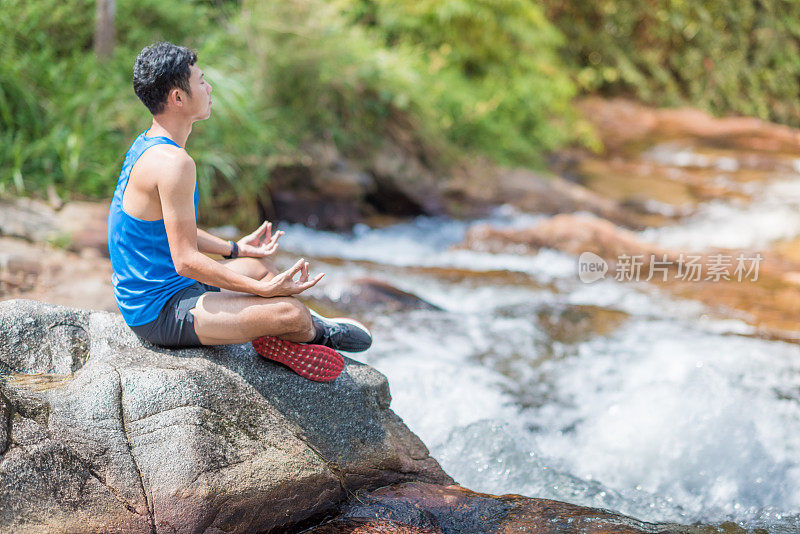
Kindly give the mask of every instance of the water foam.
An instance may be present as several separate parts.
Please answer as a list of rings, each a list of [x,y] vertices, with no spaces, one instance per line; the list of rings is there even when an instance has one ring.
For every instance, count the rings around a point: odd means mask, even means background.
[[[469,226],[465,223],[422,219],[410,224],[342,236],[292,227],[286,237],[288,245],[321,255],[370,260],[373,264],[326,265],[334,279],[356,274],[378,276],[443,307],[443,312],[421,310],[372,316],[375,347],[358,357],[388,375],[393,395],[392,407],[423,440],[449,473],[469,488],[496,493],[516,493],[614,509],[644,520],[718,523],[728,519],[777,532],[797,532],[800,507],[800,363],[800,347],[740,336],[754,331],[739,320],[711,320],[702,304],[668,298],[653,288],[609,280],[587,285],[577,281],[575,259],[565,255],[522,258],[516,266],[536,279],[554,279],[550,286],[482,283],[480,277],[456,283],[436,275],[405,271],[402,266],[454,264],[462,251],[449,250]],[[552,339],[536,318],[544,312],[588,304],[629,314],[613,332],[570,344]],[[508,259],[486,254],[482,261],[469,263],[476,272],[498,268]]]

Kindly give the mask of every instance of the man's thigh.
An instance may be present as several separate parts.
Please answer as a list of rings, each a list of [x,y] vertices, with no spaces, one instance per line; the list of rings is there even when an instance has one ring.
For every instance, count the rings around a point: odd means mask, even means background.
[[[223,290],[222,292],[207,292],[200,297],[191,312],[194,317],[194,329],[203,345],[211,345],[245,343],[261,336],[276,336],[293,341],[304,342],[313,337],[313,327],[308,309],[296,299],[289,297],[266,298],[249,294]]]

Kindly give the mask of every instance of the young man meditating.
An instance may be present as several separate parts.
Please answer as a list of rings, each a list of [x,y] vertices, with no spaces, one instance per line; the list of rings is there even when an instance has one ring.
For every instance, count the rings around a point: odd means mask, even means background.
[[[257,230],[236,242],[222,240],[196,227],[198,200],[195,163],[184,148],[194,122],[210,118],[212,88],[196,65],[197,54],[186,48],[163,42],[146,47],[135,60],[133,84],[135,93],[153,115],[152,126],[137,137],[125,157],[109,213],[108,243],[113,271],[112,279],[116,300],[125,321],[139,337],[161,346],[184,347],[251,342],[261,355],[284,364],[308,379],[324,381],[336,378],[345,365],[336,350],[355,352],[366,350],[373,341],[364,325],[348,319],[328,319],[318,316],[293,297],[318,283],[323,275],[309,276],[309,263],[300,258],[289,270],[280,273],[269,258],[276,252],[281,231],[273,234],[270,223],[264,222]],[[227,260],[215,261],[202,253],[221,254]]]

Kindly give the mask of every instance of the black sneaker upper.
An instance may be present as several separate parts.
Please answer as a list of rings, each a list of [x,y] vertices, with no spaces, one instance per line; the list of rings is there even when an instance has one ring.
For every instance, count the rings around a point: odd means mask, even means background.
[[[313,312],[312,317],[317,333],[315,339],[310,343],[327,346],[335,350],[340,350],[348,352],[361,352],[367,350],[371,345],[372,341],[372,337],[368,330],[357,322],[344,322],[349,320],[338,320],[324,318]]]

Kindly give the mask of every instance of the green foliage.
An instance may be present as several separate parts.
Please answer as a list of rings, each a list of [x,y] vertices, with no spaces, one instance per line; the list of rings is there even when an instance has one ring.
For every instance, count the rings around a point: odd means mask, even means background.
[[[608,95],[628,95],[656,105],[692,104],[720,114],[733,112],[800,126],[800,3],[792,0],[708,0],[700,2],[685,0],[600,0],[592,2],[545,0],[548,15],[564,33],[571,44],[563,50],[575,70],[575,80],[584,92],[600,91]]]
[[[305,149],[311,141],[329,140],[351,155],[366,154],[385,136],[400,137],[422,153],[441,158],[475,151],[507,163],[540,163],[542,153],[579,137],[580,125],[574,121],[568,99],[576,92],[556,53],[562,42],[559,32],[543,18],[541,9],[523,0],[372,1],[364,0],[185,0],[166,3],[158,0],[117,0],[116,26],[117,42],[113,58],[103,64],[93,56],[94,0],[0,0],[0,161],[0,193],[41,194],[51,185],[63,196],[109,196],[114,189],[124,153],[135,136],[150,125],[150,116],[131,91],[131,70],[136,55],[146,44],[162,39],[198,48],[200,66],[214,89],[212,119],[197,123],[187,149],[197,160],[202,203],[207,207],[246,212],[263,193],[274,165],[307,161]]]
[[[455,145],[467,150],[477,150],[505,163],[540,164],[542,153],[579,138],[586,140],[585,127],[576,121],[569,101],[576,91],[557,53],[564,40],[557,29],[547,21],[541,9],[529,0],[351,0],[345,13],[369,29],[385,46],[406,51],[409,56],[418,57],[421,64],[418,96],[424,106],[434,110],[438,125]]]
[[[572,142],[593,143],[586,125],[576,119],[569,100],[579,91],[631,95],[656,105],[694,104],[718,113],[737,112],[800,126],[800,3],[789,0],[661,0],[533,1],[523,0],[117,0],[117,44],[112,60],[101,64],[92,53],[95,0],[0,0],[0,193],[43,194],[52,185],[63,196],[110,196],[126,149],[137,134],[149,126],[150,116],[131,91],[131,71],[137,52],[160,38],[199,49],[199,62],[214,90],[212,119],[198,123],[186,149],[197,159],[202,201],[206,207],[247,212],[263,192],[273,166],[307,161],[305,149],[311,141],[329,140],[351,155],[365,154],[386,136],[401,138],[414,149],[439,158],[477,152],[502,163],[538,165],[548,151]]]
[[[395,50],[390,50],[340,14],[340,3],[315,0],[267,0],[246,2],[239,28],[246,39],[248,54],[252,59],[250,67],[256,73],[257,83],[254,94],[284,143],[280,150],[287,162],[304,156],[295,149],[314,139],[330,139],[345,151],[363,151],[375,143],[399,117],[420,119],[432,110],[419,108],[415,93],[421,66],[415,59]]]
[[[166,3],[153,0],[117,2],[117,34],[119,43],[111,61],[99,63],[93,53],[94,2],[86,0],[41,0],[34,2],[19,0],[0,0],[0,45],[4,51],[0,59],[0,191],[19,194],[43,193],[50,184],[63,196],[109,196],[114,188],[124,154],[133,137],[149,125],[149,115],[133,94],[131,79],[133,60],[140,49],[159,38],[194,46],[198,43],[195,36],[209,31],[213,23],[206,5],[189,1]],[[207,156],[210,160],[220,156],[212,150]]]

